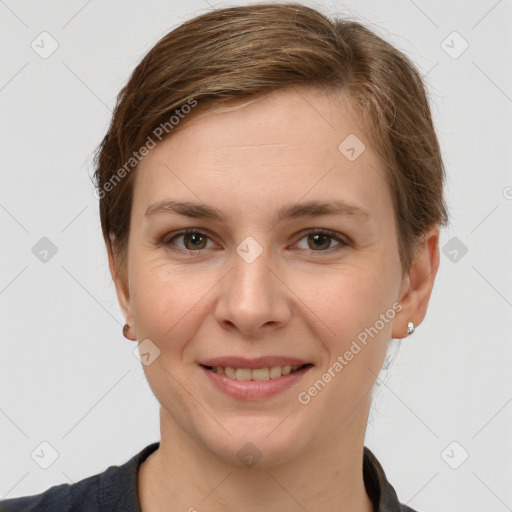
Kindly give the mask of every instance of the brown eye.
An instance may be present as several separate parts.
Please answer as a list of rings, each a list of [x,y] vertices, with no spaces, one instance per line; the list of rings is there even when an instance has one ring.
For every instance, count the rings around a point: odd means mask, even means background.
[[[196,230],[188,230],[176,234],[162,243],[167,246],[172,246],[173,250],[180,252],[192,252],[205,249],[209,238],[206,234]],[[176,244],[179,239],[183,239],[183,245],[182,247]]]
[[[307,240],[305,249],[314,252],[326,252],[330,249],[336,250],[345,246],[350,245],[343,238],[334,232],[323,230],[316,230],[306,234],[301,240]],[[337,245],[332,246],[332,241],[337,241]]]
[[[183,235],[184,244],[186,248],[191,250],[198,249],[202,249],[205,247],[206,241],[205,243],[206,238],[202,234],[196,233],[188,233]]]
[[[298,247],[313,252],[321,253],[335,251],[351,244],[337,233],[327,230],[318,229],[306,233],[301,240],[306,240],[306,247]],[[174,234],[171,238],[167,238],[163,240],[163,244],[170,247],[174,251],[180,253],[188,253],[199,252],[207,247],[208,242],[210,238],[207,234],[201,231],[188,229]],[[184,241],[181,246],[176,241],[181,239]],[[331,244],[334,240],[338,244],[334,246]]]
[[[326,249],[330,248],[331,240],[329,236],[322,234],[311,234],[306,238],[312,243],[308,246],[313,249]]]

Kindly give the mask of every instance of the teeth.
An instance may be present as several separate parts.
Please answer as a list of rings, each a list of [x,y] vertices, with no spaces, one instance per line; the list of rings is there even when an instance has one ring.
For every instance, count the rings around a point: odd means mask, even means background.
[[[269,375],[271,379],[274,379],[280,377],[282,374],[281,367],[271,367],[270,370]]]
[[[237,368],[235,371],[235,379],[238,380],[251,380],[251,369],[243,368]]]
[[[256,369],[250,370],[252,380],[256,380],[261,381],[269,380],[270,376],[270,372],[269,368],[263,368],[259,369]]]
[[[295,366],[286,365],[284,366],[278,366],[267,368],[247,369],[249,368],[217,367],[213,367],[212,369],[215,373],[227,376],[229,378],[239,380],[246,380],[265,381],[271,379],[275,379],[295,371],[303,365],[293,365]]]

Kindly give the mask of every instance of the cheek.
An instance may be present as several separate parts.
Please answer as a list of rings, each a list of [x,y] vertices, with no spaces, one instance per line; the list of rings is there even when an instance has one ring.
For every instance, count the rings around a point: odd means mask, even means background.
[[[323,362],[321,371],[331,373],[322,379],[333,383],[328,385],[335,396],[331,398],[335,401],[341,400],[348,408],[346,412],[366,393],[371,389],[383,363],[391,336],[392,322],[397,312],[393,293],[395,285],[391,269],[384,269],[381,264],[349,265],[324,281],[322,288],[324,293],[311,296],[308,306],[315,311],[329,329],[322,328],[322,335],[317,333],[328,355],[328,361]],[[326,399],[331,393],[326,393],[322,399]]]
[[[305,304],[318,315],[328,329],[329,336],[324,337],[328,344],[340,350],[353,339],[379,321],[377,326],[386,336],[391,330],[391,320],[394,315],[393,303],[396,284],[394,280],[394,272],[378,262],[379,258],[374,255],[365,262],[347,263],[342,267],[316,281],[315,291],[306,296]],[[311,287],[310,277],[304,277],[304,290]],[[381,314],[387,314],[386,321],[382,326]],[[372,263],[370,259],[377,260]]]
[[[197,329],[196,323],[200,323],[197,311],[201,304],[201,299],[205,294],[209,287],[207,282],[182,272],[164,261],[148,258],[144,261],[140,260],[134,266],[134,271],[131,280],[132,302],[134,319],[139,339],[149,338],[159,347],[162,353],[175,352],[181,349]]]
[[[317,333],[328,355],[328,361],[323,362],[322,368],[297,391],[303,393],[299,398],[300,404],[309,399],[311,405],[305,405],[306,414],[320,414],[325,410],[329,410],[328,428],[336,429],[348,419],[365,398],[368,398],[384,360],[391,335],[391,323],[396,313],[393,304],[390,280],[383,278],[382,270],[378,265],[359,267],[353,265],[324,282],[323,289],[325,293],[311,296],[308,306],[318,314],[330,330],[322,328],[322,336]]]

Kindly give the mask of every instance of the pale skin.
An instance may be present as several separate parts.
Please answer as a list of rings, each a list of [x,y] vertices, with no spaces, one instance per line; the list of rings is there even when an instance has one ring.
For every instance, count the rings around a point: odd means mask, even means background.
[[[371,391],[383,363],[390,338],[405,338],[410,320],[417,327],[424,319],[439,263],[439,227],[434,225],[427,233],[409,271],[404,272],[400,264],[391,193],[383,178],[385,170],[345,103],[311,88],[288,88],[273,93],[239,109],[202,116],[156,146],[136,169],[126,275],[127,289],[122,286],[115,257],[108,257],[119,300],[133,340],[151,340],[161,352],[152,364],[143,367],[150,386],[160,404],[160,448],[142,464],[137,482],[143,512],[206,510],[210,512],[244,510],[254,512],[322,511],[367,512],[374,510],[364,488],[362,469],[364,438],[371,401]],[[301,357],[315,365],[297,385],[269,398],[253,401],[231,398],[212,386],[197,363],[203,358],[228,355],[251,357],[272,355]],[[398,302],[403,307],[355,357],[305,406],[296,397],[313,385],[362,331]],[[368,212],[366,217],[342,214],[287,219],[275,224],[272,216],[285,204],[342,199]],[[197,202],[215,207],[223,213],[225,221],[159,213],[146,217],[148,206],[169,199]],[[351,133],[366,144],[366,150],[353,162],[343,156],[337,146]],[[248,264],[235,250],[250,235],[264,250],[256,260]],[[254,444],[262,455],[256,466],[245,467],[236,454],[248,441]],[[330,230],[351,243],[344,245],[328,235],[316,243],[308,229]],[[183,228],[197,228],[195,244],[185,236],[172,237]]]

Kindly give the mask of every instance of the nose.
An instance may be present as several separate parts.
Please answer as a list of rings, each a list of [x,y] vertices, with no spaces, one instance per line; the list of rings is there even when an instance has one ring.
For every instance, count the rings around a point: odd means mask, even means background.
[[[237,253],[233,255],[231,269],[219,285],[219,296],[215,311],[215,317],[217,321],[225,330],[237,331],[241,335],[248,337],[263,337],[273,330],[283,328],[289,321],[291,314],[291,299],[293,295],[285,283],[284,276],[280,275],[267,250],[263,251],[254,261],[244,258]]]

